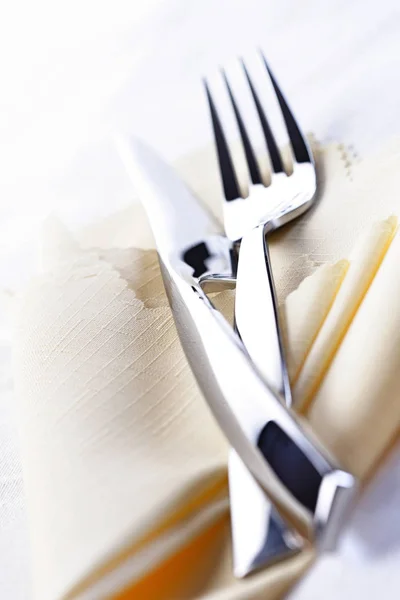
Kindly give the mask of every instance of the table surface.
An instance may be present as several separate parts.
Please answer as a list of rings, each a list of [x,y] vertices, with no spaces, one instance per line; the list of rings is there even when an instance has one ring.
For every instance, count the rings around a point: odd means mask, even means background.
[[[73,228],[108,214],[132,201],[132,191],[109,137],[113,130],[132,131],[155,146],[170,161],[210,142],[211,134],[199,79],[222,63],[259,45],[264,49],[303,126],[321,141],[336,140],[353,146],[361,157],[375,152],[392,136],[400,134],[399,106],[400,102],[400,6],[397,0],[337,0],[329,3],[318,0],[190,0],[162,0],[98,2],[87,0],[53,3],[48,0],[22,0],[8,4],[0,23],[0,74],[3,88],[0,97],[0,234],[0,281],[5,288],[17,288],[32,270],[31,246],[37,222],[52,209],[57,209]],[[319,598],[322,584],[325,598],[374,598],[384,590],[385,599],[397,598],[400,581],[400,526],[395,526],[400,498],[400,462],[394,458],[375,486],[366,494],[336,557],[326,557],[293,594],[295,600]],[[7,322],[3,318],[0,339],[0,597],[15,600],[30,600],[29,552],[10,372],[10,353]]]

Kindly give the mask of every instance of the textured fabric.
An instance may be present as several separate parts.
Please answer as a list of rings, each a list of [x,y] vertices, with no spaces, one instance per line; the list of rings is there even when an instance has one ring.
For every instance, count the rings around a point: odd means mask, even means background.
[[[314,396],[326,369],[344,337],[380,265],[397,228],[397,218],[391,217],[365,233],[351,259],[349,267],[344,281],[337,293],[334,305],[324,323],[324,328],[314,341],[312,350],[307,355],[300,375],[293,378],[294,388],[293,392],[296,404],[304,409]],[[384,294],[384,289],[379,289],[379,294]],[[369,328],[365,323],[366,332]],[[379,315],[374,315],[376,320]]]
[[[76,242],[53,220],[46,230],[41,272],[20,295],[17,302],[14,362],[20,418],[21,446],[32,546],[33,575],[38,600],[113,598],[123,600],[134,598],[232,600],[281,599],[314,559],[312,550],[243,581],[234,581],[231,572],[230,541],[227,523],[226,444],[197,389],[182,352],[166,300],[154,250],[134,249],[133,244],[152,247],[142,210],[135,206],[105,224],[82,233]],[[313,275],[282,307],[287,329],[288,350],[295,347],[300,376],[316,341],[322,338],[331,314],[336,314],[340,326],[343,313],[334,307],[353,271],[351,252],[342,253],[362,229],[370,232],[352,257],[379,255],[375,271],[368,277],[359,277],[361,305],[355,307],[340,345],[332,354],[329,365],[318,366],[327,374],[310,405],[310,419],[332,449],[349,448],[342,458],[348,467],[366,475],[393,439],[400,419],[399,403],[395,403],[397,354],[392,345],[389,324],[382,334],[374,315],[390,310],[390,319],[396,319],[398,236],[392,241],[393,227],[382,243],[382,223],[370,228],[367,219],[359,226],[356,216],[369,164],[360,166],[359,183],[353,187],[338,171],[328,181],[323,202],[310,215],[275,238],[272,251],[281,298],[315,268],[316,262],[329,263],[332,258],[349,257]],[[366,337],[377,340],[379,350],[389,362],[367,397],[359,380],[371,366],[374,346],[367,351],[356,378],[343,377],[343,364],[364,354]],[[333,201],[342,202],[341,191],[353,207],[353,231],[345,226],[339,250],[331,243],[329,221]],[[316,231],[321,235],[324,218],[326,252],[316,261]],[[227,313],[232,310],[232,293],[226,292],[216,299]],[[326,169],[337,167],[334,147],[326,153]],[[380,209],[387,218],[395,201],[388,193],[386,206]],[[357,450],[370,446],[361,468]],[[379,436],[374,436],[377,411],[382,415]],[[380,407],[382,390],[390,392],[383,411]],[[304,328],[303,315],[318,315],[310,320],[310,329]],[[290,253],[296,237],[300,252]]]

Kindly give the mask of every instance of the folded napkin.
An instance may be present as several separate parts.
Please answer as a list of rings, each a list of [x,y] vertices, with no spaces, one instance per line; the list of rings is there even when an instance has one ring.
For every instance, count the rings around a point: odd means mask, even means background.
[[[136,206],[73,238],[56,219],[48,222],[45,230],[42,270],[16,300],[14,359],[21,434],[21,449],[32,544],[33,572],[38,600],[80,599],[149,600],[207,599],[218,600],[281,599],[315,559],[311,548],[291,559],[239,582],[232,578],[226,469],[228,447],[199,392],[179,344],[142,208]],[[323,266],[297,286],[316,267],[316,249],[303,255],[302,268],[289,278],[290,249],[299,227],[322,227],[321,209],[328,214],[333,205],[325,199],[308,219],[277,236],[272,251],[280,295],[293,290],[282,307],[287,352],[296,406],[307,415],[313,427],[346,468],[366,480],[395,438],[400,424],[399,330],[400,246],[396,217],[358,225],[364,234],[346,260],[335,261],[327,251]],[[233,292],[222,292],[214,300],[225,314],[232,313]],[[354,216],[361,207],[350,197]],[[205,196],[214,207],[215,193]],[[325,224],[325,238],[332,232]]]

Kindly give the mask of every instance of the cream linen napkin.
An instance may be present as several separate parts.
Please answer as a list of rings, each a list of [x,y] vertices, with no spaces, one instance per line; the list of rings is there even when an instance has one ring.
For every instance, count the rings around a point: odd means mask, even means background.
[[[227,446],[197,389],[179,345],[162,284],[155,252],[130,247],[151,247],[152,243],[141,208],[134,207],[81,234],[76,241],[54,220],[47,224],[42,274],[30,283],[16,302],[15,375],[20,412],[21,446],[32,542],[36,596],[41,600],[74,599],[232,599],[281,598],[314,559],[312,550],[243,581],[235,581],[231,575],[226,478]],[[332,180],[327,176],[324,200],[309,217],[276,238],[272,254],[282,298],[320,263],[327,264],[302,283],[283,306],[290,369],[298,407],[310,406],[308,414],[315,429],[349,469],[365,479],[396,435],[400,420],[398,371],[400,359],[397,322],[400,318],[398,268],[400,244],[394,216],[372,226],[367,222],[391,213],[371,210],[371,219],[358,217],[369,165],[353,166],[353,183],[360,170],[358,185],[352,185],[340,166],[341,154],[333,147],[323,154],[326,170],[332,169]],[[349,260],[330,263],[336,257],[330,234],[338,237],[340,220],[330,220],[340,204],[347,210],[340,192],[346,192],[355,234],[366,232],[353,253],[347,252],[353,237],[347,221],[340,238]],[[216,300],[227,313],[232,310],[232,293],[222,293]],[[329,360],[323,361],[314,348],[328,349]],[[208,155],[202,156],[200,172],[206,172]],[[192,179],[186,165],[185,174],[201,188],[203,181]],[[301,268],[292,268],[301,256]],[[301,252],[293,251],[296,238]],[[215,192],[206,196],[214,203]]]

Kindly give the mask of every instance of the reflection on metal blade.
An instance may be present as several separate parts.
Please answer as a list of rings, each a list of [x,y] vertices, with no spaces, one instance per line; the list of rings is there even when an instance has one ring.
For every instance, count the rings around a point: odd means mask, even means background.
[[[222,236],[221,226],[206,208],[198,200],[170,166],[159,157],[148,145],[133,137],[129,138],[121,137],[116,138],[118,149],[138,195],[145,204],[146,212],[150,218],[157,245],[167,252],[187,248],[200,243],[212,236]]]

